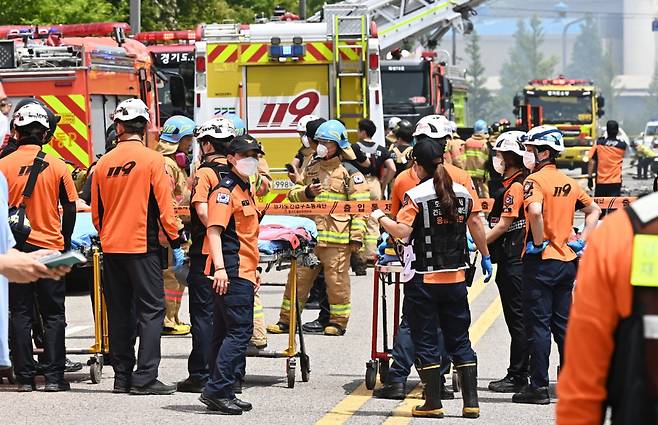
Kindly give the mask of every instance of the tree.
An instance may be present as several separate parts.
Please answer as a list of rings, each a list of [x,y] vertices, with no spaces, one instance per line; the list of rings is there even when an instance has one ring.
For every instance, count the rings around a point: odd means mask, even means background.
[[[485,68],[482,62],[480,52],[479,37],[475,30],[468,38],[467,44],[465,50],[468,57],[468,66],[466,74],[466,78],[468,87],[468,122],[474,122],[478,119],[486,118],[490,118],[489,116],[491,105],[491,95],[488,89],[484,88],[485,79],[484,74]]]
[[[582,24],[580,33],[576,38],[571,54],[571,60],[567,70],[567,74],[569,78],[582,79],[591,79],[596,81],[604,67],[605,61],[604,55],[605,55],[597,22],[589,15]]]
[[[49,0],[18,1],[6,0],[0,0],[0,24],[51,24],[80,23],[96,21],[112,21],[120,17],[120,11],[112,2],[104,0],[96,0],[91,8],[87,0],[68,0],[64,2]]]
[[[544,34],[541,22],[537,17],[533,15],[527,27],[524,20],[520,19],[517,23],[517,28],[514,34],[515,44],[510,51],[508,59],[502,66],[500,76],[501,89],[495,103],[495,112],[501,117],[512,118],[512,100],[515,94],[520,91],[527,82],[533,79],[551,78],[558,60],[555,56],[546,58],[542,52],[542,47],[544,40]]]

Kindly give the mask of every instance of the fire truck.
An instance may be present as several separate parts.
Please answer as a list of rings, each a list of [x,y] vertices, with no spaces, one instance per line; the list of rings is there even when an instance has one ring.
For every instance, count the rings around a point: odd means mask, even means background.
[[[484,0],[427,2],[419,0],[353,0],[327,5],[317,14],[305,21],[266,22],[248,25],[230,24],[209,24],[201,27],[200,41],[196,42],[194,116],[196,121],[201,122],[217,114],[236,113],[246,122],[247,131],[262,142],[274,177],[273,192],[262,202],[282,201],[292,185],[283,166],[291,160],[300,146],[296,125],[301,116],[311,114],[345,121],[351,141],[356,141],[357,121],[367,117],[379,126],[373,140],[384,145],[384,118],[380,68],[380,51],[399,47],[406,38],[428,31],[443,33],[453,26],[467,21],[468,12]]]
[[[557,166],[571,169],[580,167],[583,173],[586,174],[589,160],[588,153],[591,146],[596,142],[598,135],[599,119],[603,116],[604,99],[593,82],[585,80],[578,80],[568,79],[561,75],[554,79],[533,80],[523,89],[523,93],[515,96],[514,101],[514,113],[521,127],[528,129],[534,126],[543,124],[554,125],[563,132],[566,149],[557,160]]]
[[[199,38],[199,33],[195,30],[181,30],[177,31],[164,31],[142,32],[136,34],[134,38],[146,45],[151,54],[153,63],[157,70],[158,80],[158,96],[160,111],[160,126],[172,115],[184,115],[192,118],[194,113],[194,77],[195,43]]]
[[[111,115],[118,103],[127,98],[142,98],[151,110],[151,124],[148,135],[149,145],[154,146],[157,141],[157,124],[158,110],[155,77],[149,52],[140,42],[125,37],[126,24],[105,23],[97,24],[63,25],[50,27],[30,28],[11,26],[0,28],[0,64],[0,79],[7,95],[15,105],[20,98],[36,97],[62,118],[51,142],[44,147],[44,151],[65,160],[74,167],[87,168],[94,159],[94,155],[104,153],[106,130],[112,123]]]
[[[466,85],[463,75],[459,79],[459,72],[443,62],[435,62],[436,51],[425,51],[421,58],[390,60],[382,61],[381,65],[384,115],[386,121],[393,116],[408,120],[413,124],[426,115],[435,114],[441,114],[456,122],[461,127],[465,126]],[[454,76],[447,78],[450,71]]]

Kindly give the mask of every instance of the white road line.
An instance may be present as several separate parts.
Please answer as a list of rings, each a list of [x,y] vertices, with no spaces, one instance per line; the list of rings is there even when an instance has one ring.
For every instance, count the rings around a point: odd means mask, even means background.
[[[82,325],[80,326],[75,326],[67,327],[65,331],[65,336],[71,336],[75,334],[81,333],[81,332],[91,328],[93,327],[87,325],[83,326]]]

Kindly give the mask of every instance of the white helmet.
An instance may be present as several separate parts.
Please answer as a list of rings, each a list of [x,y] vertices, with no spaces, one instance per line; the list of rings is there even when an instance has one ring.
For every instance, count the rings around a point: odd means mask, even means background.
[[[397,117],[393,117],[389,119],[388,124],[388,129],[392,130],[395,129],[401,120],[401,118]]]
[[[235,137],[237,134],[233,122],[229,119],[223,116],[217,116],[206,121],[199,127],[195,131],[195,137],[198,139],[205,137],[211,137],[217,139],[225,139]]]
[[[296,129],[298,133],[305,133],[306,131],[306,127],[309,122],[314,121],[320,119],[320,117],[315,115],[306,115],[299,119]]]
[[[456,122],[451,120],[449,123],[450,129],[453,134],[458,132],[457,131],[458,127]]]
[[[149,110],[146,104],[140,99],[131,98],[123,101],[118,104],[114,112],[113,117],[113,121],[130,121],[139,118],[144,118],[148,122],[150,122]]]
[[[50,128],[49,127],[48,115],[44,107],[37,103],[28,103],[16,111],[13,116],[14,127],[23,127],[32,123],[38,123],[46,129]]]
[[[431,138],[438,139],[452,135],[450,123],[446,117],[442,115],[431,115],[421,118],[417,124],[413,136],[425,135]]]
[[[524,145],[539,146],[546,146],[551,148],[558,153],[564,151],[565,148],[563,138],[562,132],[554,126],[543,125],[541,126],[535,127],[528,131]]]
[[[526,133],[521,131],[509,131],[504,133],[503,133],[497,138],[493,148],[494,151],[507,152],[511,152],[516,154],[522,157],[524,156],[525,150],[523,143],[526,137]]]

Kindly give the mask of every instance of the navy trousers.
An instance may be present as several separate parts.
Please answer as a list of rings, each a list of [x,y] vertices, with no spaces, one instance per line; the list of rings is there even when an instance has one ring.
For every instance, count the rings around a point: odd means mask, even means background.
[[[192,349],[188,361],[188,368],[189,376],[202,382],[206,382],[209,376],[208,356],[210,352],[210,345],[213,334],[213,314],[214,292],[212,288],[212,281],[205,276],[204,270],[207,256],[190,256],[190,269],[187,277],[192,340]]]
[[[568,317],[572,301],[572,291],[577,269],[575,261],[567,262],[556,260],[542,260],[536,255],[525,255],[523,263],[523,293],[524,313],[530,358],[530,381],[532,388],[547,387],[549,382],[548,376],[549,360],[551,345],[551,333],[558,347],[561,364],[563,360],[563,349]]]

